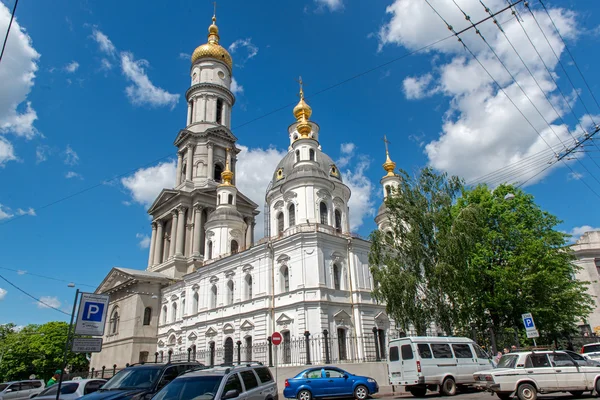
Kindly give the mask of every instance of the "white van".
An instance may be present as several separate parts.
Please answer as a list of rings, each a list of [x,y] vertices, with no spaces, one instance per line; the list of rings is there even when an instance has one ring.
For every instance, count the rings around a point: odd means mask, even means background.
[[[427,390],[437,390],[444,395],[454,395],[457,391],[457,385],[469,385],[474,383],[473,373],[494,368],[491,360],[484,350],[470,339],[457,337],[405,337],[390,341],[388,368],[391,385],[398,385],[416,397],[424,397]]]

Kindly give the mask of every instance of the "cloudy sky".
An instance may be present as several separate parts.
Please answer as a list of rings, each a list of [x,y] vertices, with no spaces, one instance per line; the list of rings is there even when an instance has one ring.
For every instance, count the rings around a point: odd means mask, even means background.
[[[322,149],[337,161],[351,190],[351,229],[365,237],[374,228],[373,215],[381,200],[379,183],[384,159],[383,135],[390,139],[390,152],[399,167],[412,173],[427,165],[464,178],[469,183],[521,182],[543,207],[563,219],[560,229],[577,235],[600,226],[600,216],[594,210],[600,196],[600,140],[558,163],[551,163],[600,121],[598,55],[600,5],[597,0],[531,1],[530,8],[517,7],[516,17],[509,10],[492,19],[461,35],[464,45],[449,37],[448,23],[457,32],[469,26],[464,14],[476,22],[489,15],[477,0],[429,0],[436,12],[423,0],[393,0],[364,2],[340,0],[267,1],[257,8],[252,2],[219,1],[218,20],[222,43],[233,55],[236,101],[232,117],[233,132],[239,139],[238,187],[261,206],[274,167],[287,150],[287,127],[293,120],[291,109],[297,101],[297,76],[302,75],[314,122],[320,123]],[[150,223],[145,211],[160,189],[174,185],[174,138],[187,119],[184,94],[189,84],[190,53],[204,42],[213,7],[210,1],[163,2],[147,6],[130,1],[20,2],[0,67],[0,237],[2,252],[0,275],[44,301],[40,305],[0,279],[0,321],[21,324],[65,318],[58,310],[69,309],[73,294],[65,283],[75,281],[84,290],[92,290],[112,267],[146,268]],[[0,0],[0,36],[4,38],[14,1]],[[484,0],[493,13],[507,6],[506,0]],[[256,236],[263,236],[261,222]]]

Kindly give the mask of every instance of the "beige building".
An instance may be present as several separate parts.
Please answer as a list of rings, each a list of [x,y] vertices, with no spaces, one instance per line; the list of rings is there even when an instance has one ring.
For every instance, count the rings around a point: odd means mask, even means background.
[[[590,231],[583,234],[572,247],[576,260],[574,263],[582,269],[577,274],[577,279],[589,282],[588,293],[593,297],[595,304],[595,308],[580,328],[585,332],[595,332],[600,335],[600,231]]]

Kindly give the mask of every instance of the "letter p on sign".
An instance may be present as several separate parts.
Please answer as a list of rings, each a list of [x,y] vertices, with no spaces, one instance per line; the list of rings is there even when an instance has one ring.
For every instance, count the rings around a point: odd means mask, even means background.
[[[86,321],[99,322],[102,320],[104,305],[103,303],[86,302],[84,305],[84,309],[83,316],[82,320]]]

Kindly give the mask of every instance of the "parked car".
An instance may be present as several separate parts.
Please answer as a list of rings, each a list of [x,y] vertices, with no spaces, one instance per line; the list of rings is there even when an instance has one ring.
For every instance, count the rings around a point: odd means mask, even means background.
[[[137,400],[148,399],[155,393],[174,379],[180,374],[187,370],[200,367],[202,364],[195,362],[173,362],[171,363],[157,363],[135,364],[120,371],[110,379],[97,391],[83,396],[81,400]]]
[[[312,398],[331,397],[349,397],[354,396],[355,399],[362,400],[379,391],[379,386],[375,379],[364,376],[357,376],[339,368],[331,367],[315,367],[304,370],[292,378],[286,379],[283,394],[285,398],[296,398],[299,400],[311,400]]]
[[[226,400],[230,399],[259,400],[278,400],[278,394],[277,385],[269,369],[261,363],[248,363],[244,365],[227,365],[188,371],[178,377],[157,393],[151,400]]]
[[[585,391],[600,391],[600,367],[575,362],[568,353],[561,351],[536,351],[532,352],[519,352],[506,354],[501,358],[497,369],[475,373],[474,378],[477,382],[475,387],[494,393],[502,400],[507,400],[515,395],[521,400],[536,400],[538,393],[568,392],[577,397],[581,396]]]
[[[44,389],[45,385],[42,380],[25,380],[21,381],[16,381],[12,382],[0,383],[0,400],[19,400],[28,399],[30,395],[39,393]]]
[[[98,390],[107,381],[104,379],[81,379],[77,380],[65,381],[61,384],[61,387],[59,399],[64,400],[74,400],[85,395],[92,393]],[[58,385],[54,384],[38,394],[34,394],[30,395],[30,399],[34,398],[38,400],[52,400],[56,399],[57,389],[58,391]]]
[[[569,355],[574,361],[577,365],[598,366],[600,367],[600,360],[595,360],[590,358],[585,355],[582,355],[570,350],[561,350],[563,351]]]
[[[473,373],[493,368],[492,360],[483,349],[470,339],[458,337],[405,337],[390,341],[388,367],[390,383],[394,385],[399,385],[402,390],[409,392],[416,397],[424,397],[428,389],[437,390],[444,395],[455,395],[457,391],[457,385],[470,385],[474,383]]]
[[[600,343],[592,343],[583,345],[581,350],[581,354],[591,359],[600,359]]]

